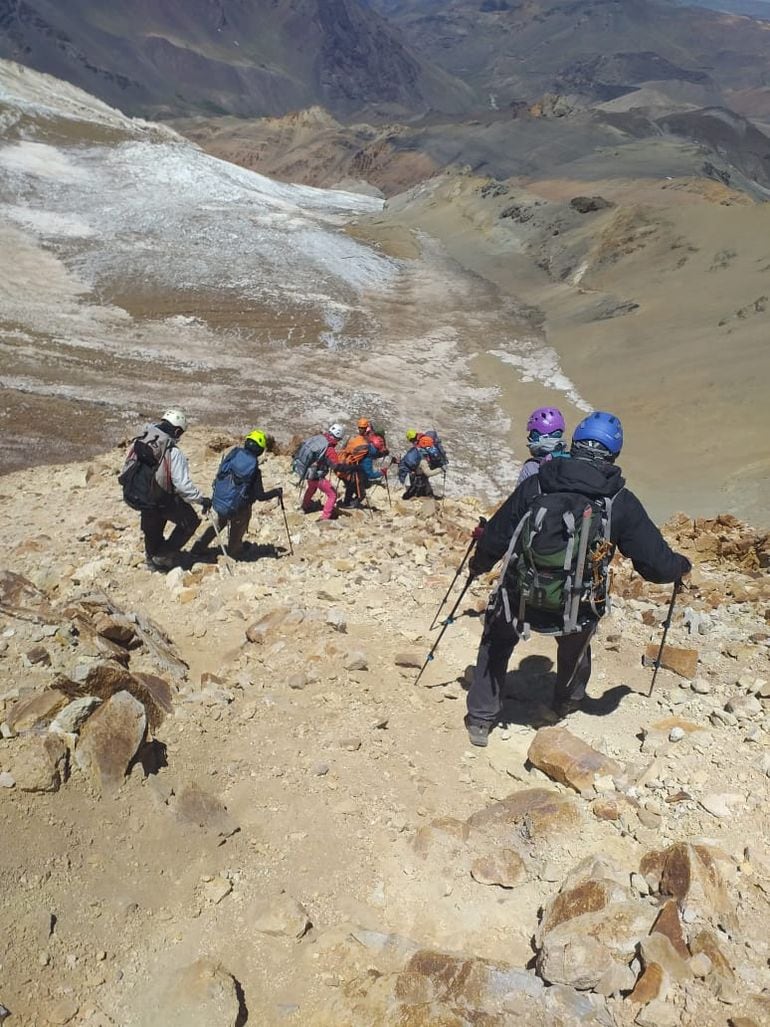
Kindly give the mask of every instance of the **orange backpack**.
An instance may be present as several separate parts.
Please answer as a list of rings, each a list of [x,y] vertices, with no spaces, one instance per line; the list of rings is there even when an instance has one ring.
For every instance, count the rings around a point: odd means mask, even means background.
[[[356,465],[362,462],[369,452],[369,442],[360,434],[350,438],[344,447],[337,454],[339,462],[346,465]],[[338,472],[340,477],[347,477],[345,472]]]

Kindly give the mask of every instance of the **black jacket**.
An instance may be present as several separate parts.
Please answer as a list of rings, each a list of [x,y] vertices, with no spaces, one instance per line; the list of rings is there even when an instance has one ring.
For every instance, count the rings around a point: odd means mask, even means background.
[[[538,474],[526,479],[508,498],[490,520],[476,548],[470,566],[472,573],[479,574],[490,570],[505,554],[517,525],[537,493],[575,492],[590,498],[613,497],[610,537],[621,553],[632,561],[635,570],[648,581],[659,583],[675,582],[691,569],[690,561],[670,548],[636,496],[626,488],[620,469],[612,464],[581,459],[565,458],[542,463]]]

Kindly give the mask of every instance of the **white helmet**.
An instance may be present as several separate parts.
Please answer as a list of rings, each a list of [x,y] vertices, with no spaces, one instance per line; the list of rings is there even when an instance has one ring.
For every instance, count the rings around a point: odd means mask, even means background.
[[[187,430],[188,421],[184,412],[177,408],[171,408],[164,413],[162,419],[173,426],[182,430],[183,432]]]
[[[338,440],[342,439],[344,433],[344,429],[341,425],[337,423],[332,423],[328,429],[328,433]]]

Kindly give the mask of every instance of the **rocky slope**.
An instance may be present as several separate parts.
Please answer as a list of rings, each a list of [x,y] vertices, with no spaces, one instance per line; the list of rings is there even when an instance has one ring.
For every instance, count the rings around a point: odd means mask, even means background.
[[[194,0],[134,3],[129,10],[115,5],[108,10],[92,0],[71,0],[65,6],[45,0],[0,0],[0,55],[69,81],[130,113],[158,115],[197,112],[245,115],[276,114],[319,102],[340,113],[369,107],[414,112],[436,105],[445,110],[465,110],[472,102],[471,89],[412,53],[396,29],[353,0]]]
[[[251,557],[228,573],[215,553],[165,577],[144,571],[136,517],[119,500],[115,477],[121,454],[116,450],[90,463],[39,469],[0,478],[7,544],[0,584],[0,800],[6,844],[0,847],[2,1004],[24,1027],[277,1024],[350,1025],[665,1024],[762,1025],[770,1013],[768,918],[770,724],[768,676],[769,540],[730,518],[706,522],[680,517],[669,526],[672,540],[696,559],[692,587],[679,606],[654,696],[639,658],[658,637],[668,595],[618,566],[615,613],[599,630],[589,710],[551,726],[552,645],[536,639],[512,663],[504,721],[485,751],[469,750],[462,724],[464,681],[477,644],[488,581],[476,584],[417,689],[416,670],[435,636],[427,628],[482,508],[471,498],[411,504],[377,494],[374,514],[354,513],[324,525],[287,507],[295,555],[289,555],[280,511],[268,505],[254,513]],[[185,439],[196,479],[209,480],[227,440],[195,427]],[[269,455],[264,462],[266,484],[287,483],[287,458]]]
[[[526,3],[510,3],[506,0],[487,0],[481,4],[464,0],[379,0],[373,5],[404,31],[417,51],[486,94],[501,108],[514,100],[530,100],[546,91],[560,91],[602,101],[630,92],[644,83],[656,83],[661,90],[687,83],[720,90],[723,103],[730,108],[732,95],[762,82],[770,48],[770,23],[690,6],[683,7],[661,0],[598,0],[576,3],[566,0],[532,0]]]

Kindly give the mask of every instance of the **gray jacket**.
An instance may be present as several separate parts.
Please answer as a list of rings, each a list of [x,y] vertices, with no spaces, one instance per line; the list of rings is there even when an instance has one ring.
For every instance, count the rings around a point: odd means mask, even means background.
[[[193,483],[190,475],[188,459],[179,448],[175,439],[164,432],[156,424],[148,424],[143,428],[145,439],[150,444],[156,444],[165,450],[155,475],[158,485],[167,493],[178,496],[188,503],[200,505],[204,498],[203,492]]]

